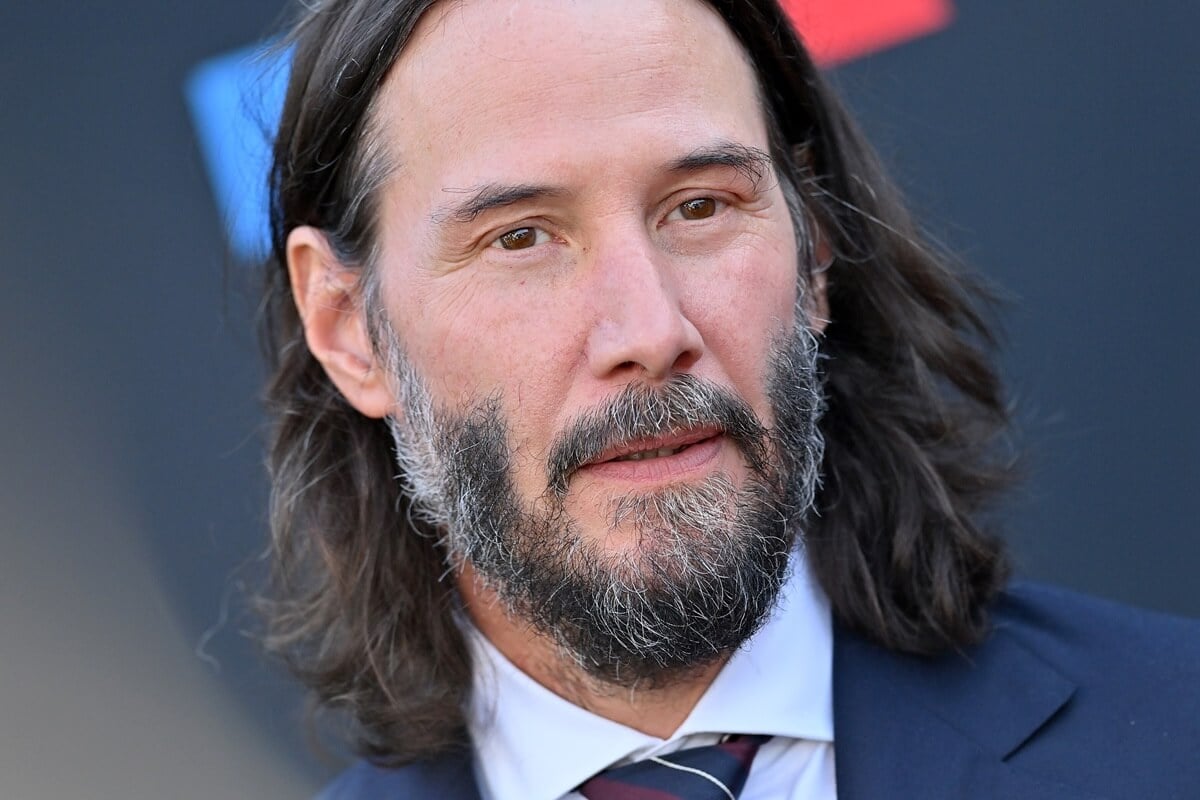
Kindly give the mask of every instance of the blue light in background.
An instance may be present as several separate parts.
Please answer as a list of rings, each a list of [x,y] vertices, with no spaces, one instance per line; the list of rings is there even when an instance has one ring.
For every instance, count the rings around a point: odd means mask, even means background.
[[[232,251],[237,258],[247,261],[260,261],[269,251],[267,175],[269,169],[271,144],[283,104],[291,58],[291,49],[275,49],[269,44],[260,43],[206,60],[193,69],[185,82],[185,94],[215,197]]]

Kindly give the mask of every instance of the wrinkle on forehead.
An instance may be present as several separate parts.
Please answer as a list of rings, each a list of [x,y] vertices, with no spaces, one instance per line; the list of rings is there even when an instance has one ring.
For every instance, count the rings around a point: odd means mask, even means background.
[[[391,123],[402,125],[407,113],[431,112],[468,118],[474,110],[458,99],[483,84],[491,87],[497,100],[511,99],[514,113],[545,113],[557,93],[587,93],[607,101],[596,105],[597,118],[645,113],[648,102],[658,97],[699,95],[706,90],[703,82],[669,77],[664,67],[682,53],[716,71],[744,70],[753,80],[748,90],[760,96],[751,60],[719,14],[703,0],[643,0],[623,4],[637,11],[620,15],[618,0],[454,0],[434,6],[421,22],[389,75],[385,114]],[[570,52],[572,69],[546,74],[542,67],[548,47],[559,53]],[[636,78],[658,74],[659,84]],[[614,111],[612,104],[614,94],[623,101]],[[420,91],[436,85],[437,93]]]
[[[518,61],[536,58],[539,41],[530,35],[528,22],[536,17],[546,18],[554,25],[557,41],[570,47],[581,55],[603,55],[626,40],[647,37],[664,42],[683,32],[682,43],[690,47],[699,43],[703,31],[725,31],[726,26],[718,13],[702,0],[641,0],[637,5],[637,17],[624,16],[618,24],[607,25],[602,32],[594,25],[575,25],[585,13],[597,18],[606,4],[613,5],[613,0],[455,0],[435,5],[417,27],[414,38],[445,36],[448,30],[456,26],[468,37],[472,46],[494,57]],[[703,16],[699,19],[688,11],[702,8]]]

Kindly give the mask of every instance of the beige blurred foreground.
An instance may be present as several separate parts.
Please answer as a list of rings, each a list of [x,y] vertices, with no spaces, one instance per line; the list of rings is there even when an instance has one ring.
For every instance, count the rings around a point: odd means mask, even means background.
[[[122,472],[109,462],[94,419],[80,420],[89,409],[52,407],[57,399],[65,406],[80,399],[49,391],[45,383],[17,370],[4,399],[10,422],[0,430],[0,797],[4,800],[193,800],[224,800],[228,798],[305,798],[314,791],[240,712],[182,634],[143,550],[132,487],[115,485]]]

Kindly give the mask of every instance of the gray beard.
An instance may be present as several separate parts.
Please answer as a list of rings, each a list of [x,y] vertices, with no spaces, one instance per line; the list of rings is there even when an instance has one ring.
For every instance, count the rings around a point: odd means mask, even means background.
[[[414,512],[437,531],[452,563],[468,562],[511,613],[550,637],[587,676],[612,687],[653,687],[713,663],[741,646],[765,621],[785,580],[800,521],[812,506],[824,447],[818,424],[823,404],[815,340],[798,315],[790,337],[772,349],[767,384],[775,425],[768,429],[741,398],[714,384],[683,374],[656,388],[633,383],[607,404],[584,414],[555,440],[546,467],[546,492],[528,503],[518,496],[512,482],[512,450],[499,396],[488,397],[460,414],[434,408],[425,384],[404,357],[394,332],[386,328],[381,339],[403,415],[389,419],[401,475]],[[609,507],[610,524],[631,526],[637,539],[620,554],[606,553],[602,543],[584,536],[564,505],[572,473],[615,442],[714,425],[739,447],[751,474],[739,489],[721,472],[699,483],[617,498]]]

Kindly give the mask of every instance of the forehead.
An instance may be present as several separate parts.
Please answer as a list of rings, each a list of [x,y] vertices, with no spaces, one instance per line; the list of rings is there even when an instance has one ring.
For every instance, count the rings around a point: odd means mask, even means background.
[[[647,144],[676,149],[699,137],[765,147],[766,131],[753,69],[740,45],[715,10],[698,0],[448,0],[428,11],[384,83],[375,113],[375,125],[399,170],[411,179],[431,178],[430,169],[440,170],[444,181],[464,180],[484,169],[513,169],[589,156],[607,158],[632,154],[615,151],[623,136],[651,136]]]

